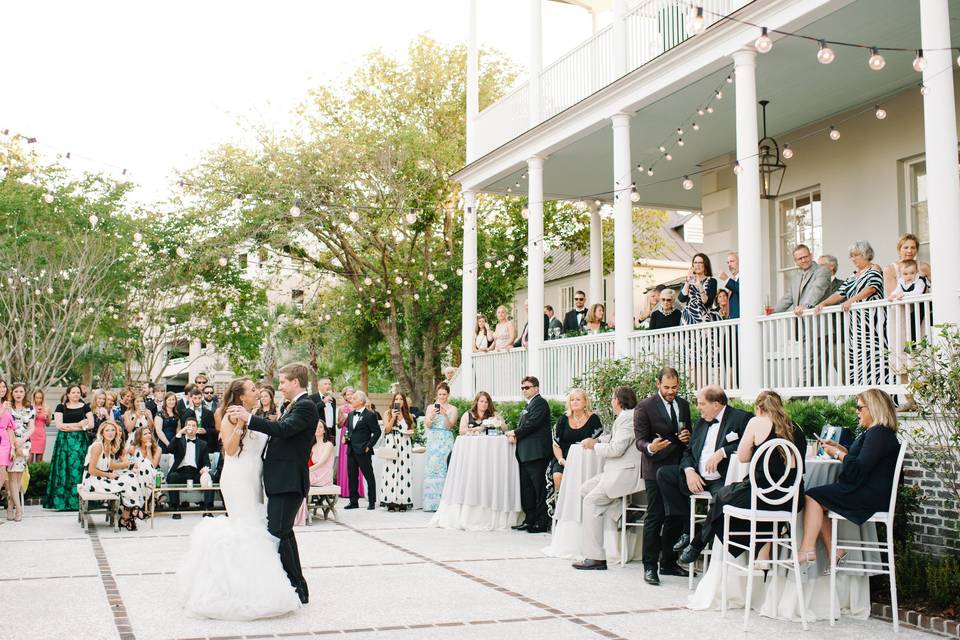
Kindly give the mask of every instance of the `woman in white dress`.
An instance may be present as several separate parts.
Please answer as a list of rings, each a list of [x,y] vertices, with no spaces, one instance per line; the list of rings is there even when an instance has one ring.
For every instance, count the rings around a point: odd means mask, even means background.
[[[223,403],[215,414],[225,459],[220,479],[220,489],[229,518],[220,517],[202,520],[192,532],[190,548],[177,573],[179,602],[185,613],[191,617],[230,620],[250,620],[280,616],[297,609],[302,605],[283,569],[277,552],[278,540],[267,531],[265,505],[263,501],[261,454],[267,442],[267,436],[247,429],[245,424],[235,424],[225,417],[225,409],[232,405],[241,405],[251,412],[257,403],[258,394],[253,382],[247,378],[232,381],[223,397]]]
[[[386,415],[383,444],[386,449],[393,449],[396,453],[396,457],[388,459],[384,467],[383,478],[384,486],[381,504],[386,506],[389,511],[405,511],[413,508],[412,493],[412,465],[411,454],[413,445],[411,439],[414,433],[415,424],[405,397],[402,393],[395,393]]]
[[[128,447],[128,455],[132,457],[135,462],[134,468],[140,481],[144,497],[150,496],[155,487],[156,475],[160,463],[161,449],[154,439],[153,428],[148,425],[139,427],[133,434],[132,440]]]

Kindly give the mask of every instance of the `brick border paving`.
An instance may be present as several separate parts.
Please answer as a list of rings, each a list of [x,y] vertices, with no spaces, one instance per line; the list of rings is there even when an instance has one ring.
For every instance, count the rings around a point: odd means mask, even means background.
[[[106,556],[104,548],[97,533],[97,527],[90,527],[87,532],[93,549],[99,572],[100,579],[105,591],[109,605],[113,614],[115,627],[121,640],[135,640],[135,636],[120,592]]]

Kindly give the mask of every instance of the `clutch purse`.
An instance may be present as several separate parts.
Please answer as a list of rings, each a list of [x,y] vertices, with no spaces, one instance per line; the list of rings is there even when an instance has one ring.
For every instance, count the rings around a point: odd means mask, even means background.
[[[374,450],[374,454],[378,457],[385,460],[395,460],[399,458],[399,453],[397,449],[392,447],[382,447]]]

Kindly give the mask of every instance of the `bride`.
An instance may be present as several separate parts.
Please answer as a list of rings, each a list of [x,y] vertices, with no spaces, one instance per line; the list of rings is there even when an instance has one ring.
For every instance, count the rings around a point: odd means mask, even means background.
[[[192,531],[190,548],[177,574],[179,601],[186,614],[192,617],[242,621],[279,616],[299,608],[301,604],[282,567],[277,551],[278,540],[267,531],[261,481],[262,469],[261,455],[267,440],[266,435],[248,430],[245,424],[233,424],[224,412],[230,405],[241,405],[251,411],[257,400],[257,391],[252,381],[244,378],[232,381],[216,414],[225,459],[220,480],[220,487],[229,518],[204,518]]]

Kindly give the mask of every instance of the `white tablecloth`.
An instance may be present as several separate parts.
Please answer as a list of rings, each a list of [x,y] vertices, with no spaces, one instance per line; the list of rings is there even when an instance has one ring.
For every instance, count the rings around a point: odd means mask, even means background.
[[[411,485],[413,508],[418,509],[422,508],[424,470],[426,456],[424,451],[418,452],[414,450],[411,454],[412,478]],[[378,505],[382,497],[384,484],[383,477],[385,466],[387,461],[374,455],[373,458],[373,467],[377,483],[378,495]]]
[[[800,621],[794,578],[780,569],[778,575],[770,574],[765,584],[759,576],[754,577],[752,608],[767,617]],[[829,565],[829,553],[818,538],[817,547],[817,567],[809,569],[803,587],[807,622],[829,618],[829,576],[822,573]],[[870,612],[869,577],[865,574],[842,572],[837,575],[837,610],[846,615],[866,619]],[[712,561],[721,557],[722,545],[719,540],[715,539],[709,568],[700,581],[688,604],[691,609],[720,609],[722,563]],[[820,459],[807,459],[805,464],[804,486],[810,488],[835,482],[840,472],[841,464],[835,461]],[[859,527],[842,519],[838,524],[839,538],[850,540],[877,541],[876,525],[869,523]],[[746,576],[743,572],[728,571],[728,608],[743,608],[746,590]],[[750,463],[742,463],[734,456],[729,466],[726,480],[728,484],[746,477]],[[803,533],[803,516],[801,511],[798,515],[798,545]],[[742,554],[739,561],[746,563],[746,554]],[[879,560],[878,554],[870,554],[876,557],[867,560]],[[859,559],[858,552],[850,559]]]
[[[593,450],[586,450],[578,443],[571,445],[567,455],[563,478],[557,499],[550,545],[542,550],[546,556],[571,559],[580,559],[584,557],[581,548],[582,534],[581,529],[583,499],[581,493],[582,486],[588,479],[602,472],[604,459],[596,455]],[[609,526],[604,529],[604,549],[608,559],[619,561],[619,530]],[[639,556],[642,537],[639,533],[642,529],[635,527],[630,527],[627,534],[627,543],[630,558]]]
[[[430,526],[474,531],[505,529],[520,522],[523,516],[520,499],[519,478],[519,465],[515,454],[516,446],[508,442],[505,436],[459,436],[455,442],[438,510],[430,522]]]

